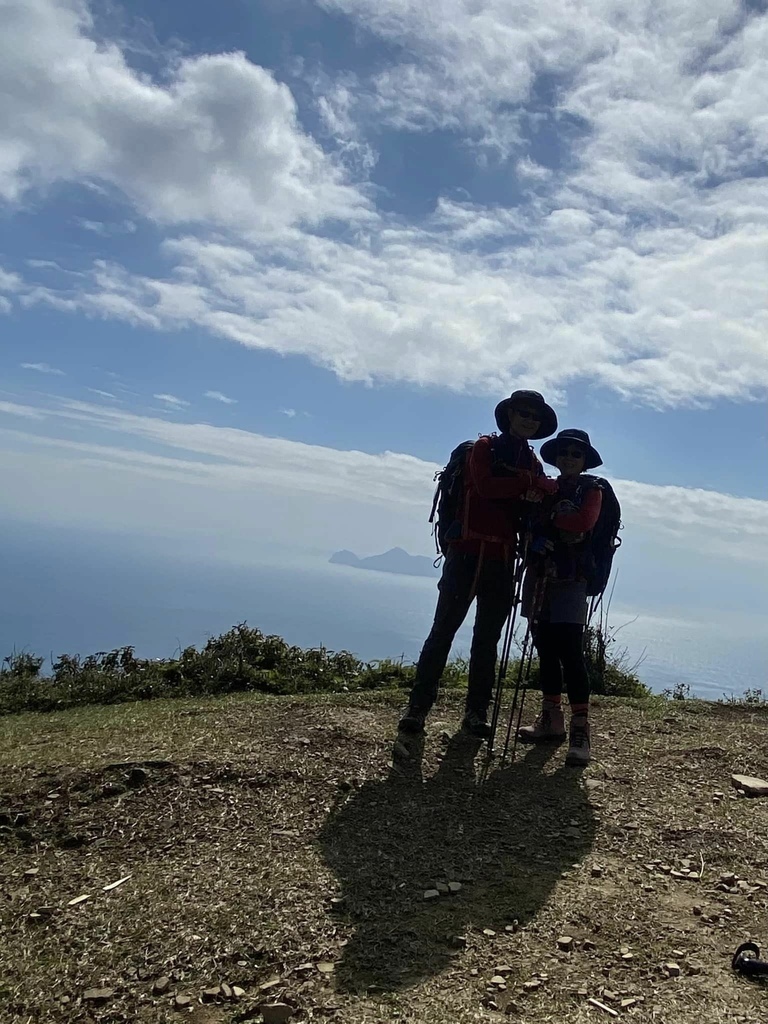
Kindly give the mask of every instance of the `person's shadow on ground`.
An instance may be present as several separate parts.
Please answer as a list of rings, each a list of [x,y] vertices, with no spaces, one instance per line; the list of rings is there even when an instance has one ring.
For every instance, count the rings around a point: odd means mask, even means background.
[[[336,971],[337,985],[352,992],[375,987],[393,991],[441,971],[449,962],[467,928],[500,930],[517,920],[522,927],[540,910],[563,871],[585,857],[593,843],[595,827],[590,806],[580,784],[580,772],[563,766],[550,773],[544,767],[557,748],[535,747],[507,768],[490,772],[480,787],[477,783],[475,763],[479,742],[461,732],[450,740],[437,774],[423,783],[420,770],[421,751],[416,748],[410,762],[384,780],[368,782],[330,815],[318,836],[322,855],[339,880],[347,917],[356,927]],[[425,891],[458,880],[461,891],[425,901]]]

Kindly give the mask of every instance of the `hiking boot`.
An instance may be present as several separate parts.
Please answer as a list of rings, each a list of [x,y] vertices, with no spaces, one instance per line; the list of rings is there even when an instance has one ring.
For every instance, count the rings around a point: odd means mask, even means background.
[[[486,739],[490,738],[492,730],[486,719],[486,714],[481,712],[468,710],[466,713],[462,722],[462,728],[473,736],[480,739]]]
[[[562,742],[566,737],[564,717],[562,709],[559,704],[552,704],[545,701],[539,714],[532,725],[521,728],[518,733],[518,740],[524,743],[531,743]]]
[[[572,718],[570,726],[569,746],[566,758],[566,764],[575,767],[586,767],[590,762],[590,725],[585,715]]]
[[[398,731],[408,734],[416,734],[424,732],[426,719],[428,712],[427,710],[411,705],[410,704],[398,725]]]

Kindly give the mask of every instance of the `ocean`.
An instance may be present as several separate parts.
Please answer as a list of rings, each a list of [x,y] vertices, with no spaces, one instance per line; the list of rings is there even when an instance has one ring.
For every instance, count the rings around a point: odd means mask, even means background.
[[[0,589],[0,657],[24,649],[49,657],[65,652],[85,654],[131,644],[142,657],[165,657],[190,644],[198,645],[242,620],[301,646],[349,650],[366,661],[388,657],[414,660],[429,629],[436,599],[436,580],[387,574],[326,564],[320,556],[274,564],[241,565],[196,561],[177,550],[172,557],[160,542],[150,549],[126,538],[95,538],[88,535],[7,527],[0,542],[3,585]],[[713,699],[742,694],[747,689],[768,689],[768,640],[757,619],[740,616],[700,619],[676,609],[634,608],[618,590],[611,609],[610,624],[617,631],[615,649],[625,649],[628,664],[637,663],[641,679],[656,691],[688,685],[693,693]],[[466,654],[471,638],[470,623],[461,629],[454,650]]]

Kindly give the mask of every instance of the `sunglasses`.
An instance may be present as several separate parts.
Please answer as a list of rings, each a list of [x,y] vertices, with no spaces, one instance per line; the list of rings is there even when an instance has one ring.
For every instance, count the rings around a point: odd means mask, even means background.
[[[541,420],[541,414],[538,410],[518,408],[515,411],[516,415],[523,419],[540,422]]]
[[[570,459],[581,459],[585,458],[585,453],[584,449],[566,449],[558,451],[558,457],[562,457]]]

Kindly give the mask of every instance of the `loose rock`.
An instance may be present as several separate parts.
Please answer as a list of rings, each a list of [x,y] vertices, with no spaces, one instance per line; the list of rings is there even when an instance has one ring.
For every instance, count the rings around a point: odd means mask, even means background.
[[[170,979],[166,976],[161,976],[155,980],[153,987],[153,994],[158,996],[164,994],[168,989],[170,985]]]
[[[731,784],[738,790],[742,790],[747,796],[753,797],[768,796],[768,781],[755,777],[743,775],[731,775]]]
[[[440,898],[440,893],[438,889],[429,889],[424,892],[423,897],[425,901],[431,901]]]
[[[680,968],[678,964],[674,962],[669,962],[664,965],[664,970],[666,974],[670,977],[680,977]]]
[[[462,883],[456,881],[448,882],[448,889],[451,894],[456,894],[461,891],[462,887]]]
[[[192,1001],[192,997],[188,995],[180,994],[175,997],[174,1004],[177,1009],[184,1009],[191,1005]]]
[[[212,1002],[219,998],[221,994],[221,989],[219,985],[212,986],[203,990],[202,997],[204,1002]]]
[[[85,991],[83,995],[83,1001],[98,1005],[102,1005],[111,999],[114,995],[114,989],[108,988],[93,988]]]
[[[564,952],[569,952],[573,949],[574,939],[570,936],[562,936],[557,939],[557,945],[560,950]]]
[[[285,1024],[293,1014],[293,1008],[287,1004],[283,1003],[276,1003],[261,1006],[260,1008],[263,1018],[264,1024]]]

